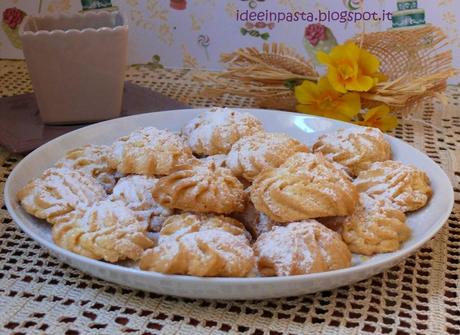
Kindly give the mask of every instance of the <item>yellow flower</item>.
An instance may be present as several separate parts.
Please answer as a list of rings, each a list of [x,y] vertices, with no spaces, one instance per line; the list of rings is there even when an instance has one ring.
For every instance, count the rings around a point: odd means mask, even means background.
[[[390,113],[390,110],[388,106],[383,104],[369,110],[365,113],[363,117],[363,121],[356,122],[361,125],[373,127],[381,129],[383,131],[389,131],[394,129],[398,124],[397,117]]]
[[[297,111],[304,113],[327,117],[345,121],[349,121],[359,113],[361,108],[359,93],[347,93],[343,94],[336,91],[331,85],[326,77],[322,77],[317,84],[309,81],[305,81],[300,85],[295,87],[295,95],[298,102]]]
[[[327,77],[334,89],[340,92],[353,91],[364,92],[368,91],[381,80],[383,76],[379,71],[380,63],[377,57],[365,50],[360,48],[353,42],[349,41],[342,45],[335,46],[329,54],[322,52],[318,52],[317,56],[320,63],[327,65],[328,69]]]

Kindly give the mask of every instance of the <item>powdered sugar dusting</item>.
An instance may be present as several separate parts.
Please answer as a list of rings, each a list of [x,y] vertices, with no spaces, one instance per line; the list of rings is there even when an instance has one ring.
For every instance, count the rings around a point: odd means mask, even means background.
[[[382,132],[375,128],[370,128],[360,127],[356,128],[341,129],[334,133],[324,135],[319,138],[312,148],[316,152],[322,152],[327,159],[338,163],[346,167],[351,174],[355,176],[362,170],[366,168],[369,164],[378,161],[384,161],[391,158],[391,149],[390,144],[386,141]]]
[[[252,186],[251,198],[256,208],[277,222],[290,222],[305,219],[332,216],[342,216],[351,214],[357,201],[357,193],[355,188],[342,171],[338,170],[321,155],[305,153],[296,153],[278,168],[265,170],[257,177]]]
[[[192,158],[192,152],[182,137],[175,133],[168,130],[158,129],[154,127],[146,127],[132,132],[129,136],[125,136],[118,139],[112,146],[113,154],[109,164],[121,173],[128,174],[132,173],[148,175],[166,175],[176,166]]]
[[[351,253],[347,263],[346,254],[344,258],[344,264],[335,264],[336,260],[332,258],[331,253],[335,253],[337,249],[346,248],[338,234],[330,230],[323,226],[318,222],[313,220],[308,221],[294,222],[286,226],[278,226],[273,228],[270,232],[262,234],[257,241],[254,246],[258,261],[260,272],[265,275],[272,275],[285,276],[299,274],[304,274],[331,270],[337,266],[346,267],[351,260]]]
[[[151,229],[157,232],[165,218],[173,214],[173,211],[160,205],[153,199],[152,192],[158,180],[157,178],[137,175],[132,175],[120,179],[116,185],[110,198],[113,201],[121,200],[126,205],[135,212],[137,216],[145,220],[151,224]]]
[[[400,248],[400,243],[406,240],[410,237],[411,231],[405,222],[406,218],[403,212],[394,208],[391,204],[384,200],[372,198],[365,193],[360,193],[360,204],[356,209],[354,214],[346,219],[343,226],[342,236],[353,252],[370,256],[376,253],[389,252],[394,251]]]
[[[202,212],[207,213],[212,212],[222,214],[243,210],[245,198],[244,188],[238,179],[233,175],[229,169],[221,167],[217,167],[212,161],[207,164],[200,162],[181,166],[173,173],[160,179],[154,191],[154,198],[163,206],[187,211]]]
[[[205,227],[195,224],[201,221],[205,224],[210,224],[212,219],[220,220],[224,225],[226,221],[221,217],[207,217],[202,215],[184,214],[169,218],[162,231],[169,230],[171,223],[173,234],[159,239],[159,245],[149,253],[141,262],[141,267],[162,272],[194,275],[199,276],[230,276],[237,277],[246,276],[254,269],[254,255],[247,239],[240,235],[235,235],[221,227],[210,225]]]
[[[109,160],[112,154],[111,147],[103,145],[86,145],[84,146],[67,152],[65,156],[56,163],[54,167],[74,169],[81,171],[86,174],[95,178],[104,188],[107,192],[111,192],[116,182],[116,170],[109,166]]]
[[[202,164],[208,165],[211,163],[218,167],[226,167],[226,165],[227,155],[223,154],[219,154],[215,155],[209,156],[199,159],[204,163]]]
[[[189,122],[182,130],[183,135],[188,139],[188,143],[192,148],[195,153],[207,155],[222,154],[226,154],[234,143],[241,137],[250,135],[263,130],[261,122],[249,113],[238,112],[228,108],[214,108],[204,112],[194,119]]]
[[[221,230],[238,237],[242,239],[245,243],[249,243],[250,237],[243,224],[233,218],[209,214],[200,214],[184,213],[169,217],[165,222],[160,234],[160,242],[168,238],[178,239],[187,234],[199,231],[206,231]]]
[[[406,165],[397,161],[387,161],[383,162],[377,162],[370,165],[368,170],[362,171],[354,182],[357,188],[360,192],[364,192],[372,198],[388,202],[395,208],[405,211],[410,211],[415,210],[424,206],[430,197],[432,192],[429,183],[429,178],[424,172],[410,165]]]
[[[27,212],[39,218],[44,219],[52,223],[59,221],[62,216],[67,214],[80,207],[86,207],[105,197],[106,193],[101,185],[93,178],[80,171],[63,168],[50,168],[43,173],[40,177],[32,181],[17,193],[18,198]]]
[[[144,249],[152,246],[153,244],[146,234],[147,223],[137,219],[134,213],[120,201],[111,201],[107,199],[96,203],[90,207],[85,209],[79,209],[72,219],[67,222],[59,223],[53,226],[53,240],[59,245],[67,249],[90,258],[101,259],[111,262],[115,262],[126,259],[139,259]]]
[[[131,223],[137,223],[134,212],[127,207],[122,201],[115,201],[103,200],[95,204],[87,209],[84,216],[78,220],[82,228],[86,231],[93,231],[97,229],[100,229],[118,225],[122,223],[129,227]]]
[[[247,179],[251,180],[263,170],[269,168],[278,167],[288,158],[297,152],[308,152],[308,148],[296,140],[282,133],[265,133],[261,132],[250,136],[244,137],[233,145],[227,159],[227,166],[238,176],[242,175]]]

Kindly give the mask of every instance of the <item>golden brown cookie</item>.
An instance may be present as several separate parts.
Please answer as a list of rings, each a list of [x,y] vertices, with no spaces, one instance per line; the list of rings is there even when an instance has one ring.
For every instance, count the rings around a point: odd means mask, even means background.
[[[252,248],[240,238],[221,230],[215,230],[200,231],[184,235],[179,240],[173,239],[168,239],[161,243],[156,247],[145,252],[140,262],[140,267],[142,270],[155,271],[167,274],[181,274],[204,277],[218,276],[229,277],[246,277],[254,267],[254,256]]]
[[[351,254],[347,246],[342,240],[339,234],[327,228],[315,220],[306,220],[308,221],[295,222],[291,223],[286,226],[279,226],[275,227],[270,231],[261,235],[254,245],[254,249],[257,261],[258,270],[262,276],[281,276],[300,275],[318,272],[324,272],[349,267],[351,266]]]
[[[267,133],[261,132],[254,135],[244,137],[237,141],[232,147],[226,161],[227,167],[231,169],[235,176],[240,177],[240,175],[251,182],[262,170],[269,168],[277,168],[291,156],[298,152],[308,152],[307,146],[296,140],[282,133]]]
[[[197,161],[177,167],[170,175],[160,178],[153,192],[154,199],[161,205],[167,208],[196,212],[224,214],[243,210],[245,202],[245,195],[243,186],[239,180],[233,175],[229,169],[216,166],[213,162],[206,164]]]
[[[41,176],[31,181],[17,193],[17,198],[24,209],[30,214],[40,219],[44,219],[53,224],[62,220],[66,220],[69,214],[79,207],[86,207],[106,197],[106,193],[101,185],[92,177],[80,171],[63,168],[50,168],[44,172]]]
[[[193,232],[218,229],[247,240],[251,239],[243,224],[237,220],[229,217],[213,215],[203,214],[184,213],[171,216],[166,219],[160,232],[160,242],[166,238],[171,238],[178,239],[184,235]]]
[[[242,277],[247,275],[254,268],[254,258],[252,249],[249,244],[248,235],[241,223],[236,220],[227,217],[199,214],[184,213],[184,214],[171,216],[165,222],[160,232],[160,237],[158,246],[145,252],[140,262],[140,269],[171,274],[184,274],[198,276],[213,276]]]
[[[115,262],[127,259],[137,260],[141,257],[143,250],[153,246],[152,242],[147,236],[147,230],[148,224],[144,221],[138,220],[134,212],[127,207],[120,201],[116,201],[104,200],[85,210],[79,210],[79,214],[75,215],[74,219],[68,222],[59,223],[53,226],[52,233],[54,242],[60,246],[75,253],[94,259],[102,259],[109,262]]]
[[[122,137],[115,142],[112,146],[113,154],[110,160],[110,166],[123,174],[138,174],[151,176],[158,175],[167,175],[178,165],[183,163],[193,157],[190,148],[179,135],[167,130],[161,130],[154,127],[148,127],[134,131],[128,136]]]
[[[182,133],[187,139],[190,146],[195,154],[202,155],[206,155],[227,154],[230,150],[233,144],[241,138],[247,136],[263,131],[262,123],[255,117],[248,113],[240,112],[227,108],[213,108],[202,113],[197,117],[193,119],[183,128]]]
[[[157,178],[138,175],[130,175],[119,180],[114,188],[110,199],[115,201],[120,200],[128,207],[135,212],[139,219],[147,221],[150,225],[149,229],[152,231],[159,231],[165,219],[174,214],[173,210],[161,206],[153,199],[152,192],[158,180]]]
[[[77,148],[67,152],[65,156],[56,163],[54,167],[72,169],[81,171],[95,178],[104,188],[109,193],[111,192],[117,180],[117,171],[109,166],[109,160],[112,154],[112,150],[110,146],[102,145],[85,145],[85,146]]]
[[[251,199],[256,209],[267,215],[271,219],[277,222],[289,222],[314,218],[334,216],[343,216],[352,214],[358,199],[358,194],[354,186],[349,180],[345,173],[337,168],[320,154],[297,153],[278,168],[265,170],[256,178],[252,186]]]
[[[326,158],[341,164],[347,168],[347,172],[353,176],[357,176],[359,172],[366,169],[372,162],[385,161],[391,159],[391,147],[380,130],[376,128],[364,127],[351,128],[338,130],[337,132],[320,136],[312,148],[314,152],[321,152]]]
[[[406,165],[397,161],[387,161],[383,162],[377,162],[370,165],[368,169],[360,173],[354,183],[359,192],[366,192],[371,198],[389,201],[395,208],[404,212],[413,211],[424,207],[431,196],[432,192],[430,185],[430,181],[426,173],[411,165]]]
[[[405,214],[401,211],[390,206],[382,200],[374,200],[363,192],[360,197],[360,202],[353,215],[346,218],[342,227],[342,237],[352,252],[370,256],[379,253],[392,252],[400,249],[401,243],[409,239],[411,235],[411,229],[407,226]]]

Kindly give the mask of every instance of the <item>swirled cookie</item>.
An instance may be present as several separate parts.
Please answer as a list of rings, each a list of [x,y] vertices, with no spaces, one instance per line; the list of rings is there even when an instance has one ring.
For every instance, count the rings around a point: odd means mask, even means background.
[[[409,239],[411,234],[411,230],[406,224],[406,217],[403,212],[388,205],[382,200],[374,200],[364,193],[360,194],[360,202],[353,215],[346,218],[342,227],[342,237],[352,252],[370,256],[377,253],[393,252],[400,248],[401,243]]]
[[[116,170],[110,167],[108,162],[112,152],[111,147],[104,145],[86,145],[82,147],[74,149],[66,153],[66,155],[55,164],[55,167],[60,168],[66,168],[79,170],[95,178],[104,188],[109,194],[112,190],[117,180]]]
[[[136,214],[139,219],[147,221],[150,225],[150,230],[155,231],[159,231],[164,220],[169,216],[173,215],[174,211],[170,209],[163,207],[156,203],[152,196],[152,192],[158,180],[157,178],[138,175],[131,175],[120,179],[114,188],[110,199],[115,201],[120,200]]]
[[[261,132],[256,134],[242,138],[233,145],[226,161],[227,167],[231,169],[234,175],[238,177],[242,176],[251,182],[262,170],[269,168],[277,168],[290,157],[298,152],[308,152],[307,146],[292,138],[282,133],[267,133]]]
[[[424,172],[413,166],[404,164],[397,161],[386,161],[384,162],[377,162],[370,165],[368,169],[360,173],[354,183],[359,192],[365,192],[371,197],[377,199],[388,200],[395,208],[405,212],[414,211],[423,207],[427,202],[431,196],[432,192],[428,176]]]
[[[120,201],[104,200],[87,209],[79,210],[79,215],[76,215],[73,220],[67,222],[59,223],[53,226],[52,231],[53,239],[56,244],[75,253],[94,259],[102,259],[109,262],[115,262],[127,259],[137,260],[141,257],[143,250],[153,246],[152,242],[147,236],[147,222],[137,219],[135,213],[127,207]]]
[[[160,242],[167,238],[179,239],[186,234],[194,232],[209,230],[221,230],[244,239],[244,240],[249,241],[250,237],[243,224],[237,220],[229,217],[213,215],[202,214],[182,213],[184,214],[173,215],[166,219],[160,232]]]
[[[271,219],[277,222],[289,222],[321,217],[336,216],[343,216],[352,214],[358,199],[358,194],[354,186],[348,179],[345,173],[337,168],[320,154],[297,153],[278,168],[265,170],[256,178],[252,186],[251,199],[255,207]]]
[[[357,176],[359,172],[366,169],[370,163],[381,161],[385,161],[391,159],[391,147],[384,137],[383,133],[379,129],[360,127],[358,128],[341,129],[334,133],[320,136],[312,148],[314,152],[321,152],[325,157],[346,167],[348,172],[353,176]]]
[[[171,216],[165,222],[160,232],[160,237],[158,246],[145,252],[140,262],[140,268],[146,270],[174,274],[185,274],[199,276],[216,276],[239,277],[245,276],[254,268],[254,261],[253,252],[249,244],[248,236],[242,224],[236,220],[227,217],[199,214],[183,213],[185,214]]]
[[[17,193],[17,197],[23,208],[30,214],[40,219],[44,219],[53,224],[60,221],[68,219],[68,215],[79,207],[86,207],[106,197],[106,193],[101,185],[92,177],[78,170],[73,170],[65,168],[50,168],[44,172],[41,176],[31,181]]]
[[[260,274],[264,276],[283,276],[298,275],[335,270],[351,266],[351,254],[347,246],[342,240],[339,234],[327,228],[314,220],[306,220],[308,221],[295,222],[291,223],[286,226],[279,226],[275,227],[270,231],[261,235],[254,245],[254,249]]]
[[[154,127],[148,127],[135,131],[128,136],[119,138],[112,146],[113,152],[109,161],[111,167],[116,169],[123,174],[139,174],[151,176],[156,175],[166,175],[170,173],[176,165],[182,164],[193,157],[190,148],[179,135],[167,130],[161,130]]]
[[[160,178],[153,192],[154,199],[161,205],[167,208],[196,212],[224,214],[243,210],[245,202],[245,195],[243,186],[235,176],[233,176],[230,170],[226,168],[218,167],[212,162],[205,164],[201,162],[193,162],[177,167],[170,175]]]
[[[197,117],[191,120],[182,130],[183,135],[188,139],[188,143],[195,154],[202,155],[206,155],[227,154],[230,150],[233,144],[241,138],[247,136],[263,131],[262,123],[256,118],[249,113],[241,112],[226,108],[213,108],[202,113]]]
[[[240,238],[221,230],[216,229],[212,230],[200,231],[184,235],[179,239],[167,239],[156,247],[145,252],[139,264],[142,270],[153,271],[169,274],[181,274],[205,277],[215,276],[234,277],[242,277],[247,276],[254,267],[254,256],[252,248]]]

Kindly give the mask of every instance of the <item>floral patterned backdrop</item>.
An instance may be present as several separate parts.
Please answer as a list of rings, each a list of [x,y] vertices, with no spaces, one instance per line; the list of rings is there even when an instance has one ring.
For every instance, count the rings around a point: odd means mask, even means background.
[[[124,0],[0,0],[0,10],[2,21],[0,33],[0,58],[22,58],[18,29],[25,16],[38,13],[70,13],[84,10],[117,9],[123,12],[130,26],[130,53],[129,58],[131,63],[149,63],[155,66],[215,69],[221,69],[222,65],[219,61],[221,53],[229,52],[239,47],[254,46],[259,47],[265,42],[282,42],[308,56],[310,51],[304,42],[305,36],[305,27],[310,23],[304,21],[290,22],[265,19],[248,22],[238,21],[237,15],[270,11],[276,13],[292,13],[296,11],[311,12],[317,14],[320,9],[322,12],[361,11],[360,4],[364,4],[363,10],[380,13],[396,10],[396,0],[311,0]],[[425,9],[428,22],[442,27],[449,36],[451,47],[454,51],[454,65],[460,68],[460,23],[456,13],[458,9],[458,0],[419,0],[419,7]],[[328,27],[339,43],[362,31],[375,31],[387,29],[391,26],[391,22],[386,20],[371,20],[364,22],[345,22],[333,21],[322,23]],[[460,81],[458,76],[451,81],[456,83]]]

